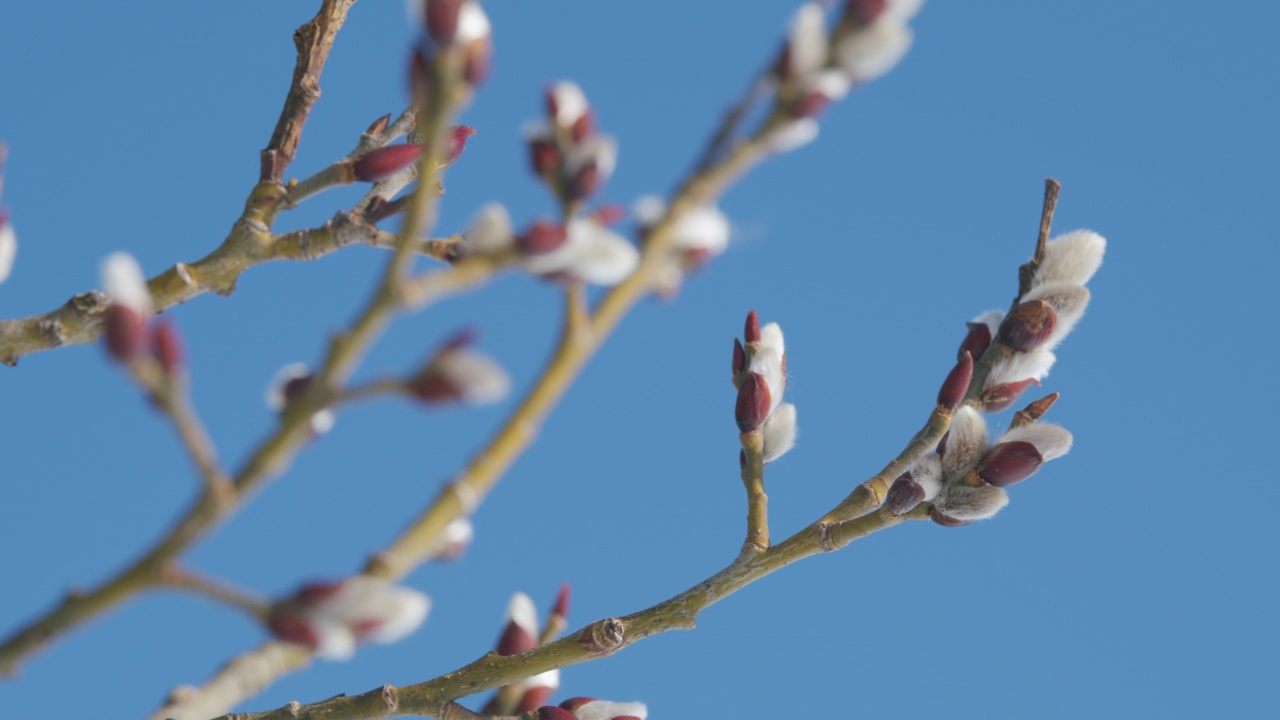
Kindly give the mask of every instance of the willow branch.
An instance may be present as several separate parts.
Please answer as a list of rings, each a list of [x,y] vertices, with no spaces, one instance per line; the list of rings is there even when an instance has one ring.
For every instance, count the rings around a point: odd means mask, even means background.
[[[261,153],[260,182],[280,183],[289,164],[293,161],[303,128],[314,105],[320,97],[319,79],[335,38],[355,0],[323,0],[315,17],[297,29],[293,37],[298,54],[292,81],[280,116],[267,147]]]
[[[159,577],[159,586],[183,591],[208,598],[243,611],[259,622],[266,623],[270,610],[270,603],[245,590],[235,587],[224,581],[215,579],[184,567],[175,562],[167,565],[162,571]]]
[[[756,552],[769,549],[770,545],[767,512],[768,499],[764,487],[763,460],[763,436],[759,430],[740,435],[743,450],[741,476],[747,495],[748,506],[746,539],[742,550]]]

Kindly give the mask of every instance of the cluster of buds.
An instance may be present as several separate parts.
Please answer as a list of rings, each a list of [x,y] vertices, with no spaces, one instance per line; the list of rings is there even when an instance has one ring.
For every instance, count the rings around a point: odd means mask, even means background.
[[[180,377],[184,365],[182,346],[175,327],[170,322],[153,322],[154,307],[152,298],[140,266],[132,256],[122,251],[109,255],[104,261],[101,268],[102,283],[109,303],[104,315],[104,344],[109,356],[122,363],[129,364],[149,358],[155,361],[168,379]]]
[[[421,592],[369,576],[357,576],[341,582],[306,584],[291,597],[274,604],[266,622],[277,639],[309,647],[318,657],[334,660],[347,660],[354,654],[357,643],[393,643],[416,630],[424,621],[430,608],[429,598]]]
[[[426,35],[439,50],[455,50],[460,53],[463,79],[470,85],[479,85],[489,76],[492,53],[492,29],[488,17],[477,0],[407,0],[407,9],[412,21],[424,29]],[[425,81],[429,53],[425,43],[420,43],[414,56],[413,71],[415,86]]]
[[[349,173],[350,181],[377,182],[388,179],[415,166],[421,157],[423,149],[420,143],[409,142],[387,145],[370,151],[357,158],[347,161],[344,166]],[[468,126],[450,126],[446,136],[448,144],[438,165],[438,169],[445,169],[456,163],[463,153],[468,139],[476,133],[475,128]]]
[[[731,230],[727,217],[714,205],[704,205],[688,211],[679,216],[670,229],[672,258],[661,270],[656,283],[658,292],[667,297],[673,296],[679,289],[687,273],[701,269],[715,257],[723,253],[728,247]],[[647,238],[652,229],[662,221],[667,211],[665,202],[657,196],[644,196],[634,203],[633,212],[641,238]]]
[[[310,369],[303,363],[292,363],[280,369],[269,383],[265,396],[265,402],[269,409],[281,415],[286,412],[290,404],[302,396],[308,389],[313,379]],[[321,435],[329,431],[334,425],[335,415],[332,410],[325,408],[314,412],[310,419],[311,432],[315,435]]]
[[[495,651],[500,656],[513,656],[531,650],[562,632],[566,626],[569,601],[569,585],[563,585],[558,594],[544,631],[539,632],[536,607],[527,594],[517,592],[508,604],[503,630],[496,644]],[[500,689],[484,708],[484,714],[499,715],[527,713],[543,708],[560,686],[560,672],[553,669]]]
[[[953,527],[992,517],[1009,503],[1005,488],[1031,476],[1047,461],[1062,456],[1071,448],[1072,435],[1059,425],[1035,422],[1011,428],[992,445],[988,439],[988,430],[981,412],[971,406],[959,407],[948,432],[935,452],[926,454],[892,484],[886,499],[886,508],[897,516],[909,512],[922,502],[931,502],[930,517],[940,525]],[[1038,419],[1051,403],[1035,403],[1023,413],[1030,420]]]
[[[17,247],[17,236],[10,222],[8,211],[4,206],[0,206],[0,283],[4,282],[10,274],[15,259]],[[3,190],[3,167],[7,151],[5,145],[0,142],[0,190]]]
[[[469,405],[493,404],[502,400],[510,393],[511,380],[504,368],[490,357],[471,349],[476,336],[471,330],[464,330],[446,341],[425,365],[406,384],[407,390],[416,398],[427,404],[440,404],[459,403]]]
[[[523,132],[528,145],[533,170],[566,205],[573,205],[596,194],[613,172],[617,157],[617,143],[614,137],[598,133],[595,124],[595,113],[580,87],[573,82],[562,81],[549,88],[545,93],[546,119],[527,126]]]
[[[509,214],[500,204],[492,203],[483,208],[455,248],[459,258],[515,252],[520,257],[522,266],[530,272],[548,277],[571,280],[606,286],[615,285],[630,275],[638,266],[640,258],[638,249],[623,236],[610,229],[609,225],[621,216],[610,207],[586,216],[574,217],[563,223],[544,220],[537,220],[519,235],[514,232]]]
[[[982,389],[983,408],[989,412],[997,412],[1012,406],[1029,386],[1038,384],[1048,373],[1056,359],[1053,351],[1081,319],[1091,296],[1085,285],[1101,265],[1106,247],[1106,239],[1094,232],[1081,230],[1068,233],[1048,242],[1027,290],[1008,314],[995,310],[985,312],[969,323],[969,331],[960,348],[960,354],[968,353],[978,359],[993,343],[1000,354],[993,364]]]
[[[575,697],[564,701],[558,706],[544,706],[537,709],[536,720],[646,720],[648,712],[645,703],[631,702],[620,703],[586,697]]]
[[[786,386],[786,357],[783,335],[778,323],[770,323],[761,327],[756,311],[750,311],[746,320],[743,342],[734,341],[733,358],[733,382],[738,391],[735,409],[735,419],[740,431],[745,434],[758,431],[762,433],[764,463],[772,462],[790,450],[794,445],[797,433],[796,410],[795,405],[781,402]]]
[[[846,96],[853,86],[874,80],[892,69],[903,58],[911,43],[912,36],[907,24],[920,8],[923,0],[847,0],[832,39],[828,37],[826,13],[821,3],[811,1],[800,7],[793,18],[786,42],[777,62],[775,74],[783,84],[779,102],[791,119],[773,132],[769,139],[771,150],[783,153],[814,140],[818,133],[817,117],[829,104]]]

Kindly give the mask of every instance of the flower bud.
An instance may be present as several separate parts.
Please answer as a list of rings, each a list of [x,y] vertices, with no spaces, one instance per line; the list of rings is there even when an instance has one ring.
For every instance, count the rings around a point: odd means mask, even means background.
[[[798,431],[795,406],[790,403],[781,403],[773,411],[769,413],[762,426],[763,444],[763,463],[770,463],[782,456],[794,447]]]
[[[554,123],[563,128],[571,128],[590,113],[590,106],[585,94],[577,84],[571,81],[561,81],[548,88],[545,94],[546,109],[547,114]]]
[[[445,155],[441,167],[446,168],[450,167],[458,161],[465,150],[468,139],[476,134],[476,129],[470,126],[460,125],[450,127],[448,131],[448,143]]]
[[[1015,413],[1011,426],[1016,427],[1032,423],[1040,419],[1056,402],[1060,395],[1056,392],[1034,401],[1024,408]]]
[[[544,706],[537,709],[537,720],[578,720],[571,712],[555,706]]]
[[[905,473],[894,481],[886,497],[885,506],[892,515],[898,516],[910,511],[924,501],[925,493],[924,489],[912,479],[910,473]]]
[[[900,62],[912,43],[912,33],[905,25],[898,22],[876,22],[844,37],[838,44],[835,51],[838,64],[854,82],[868,82],[885,74]]]
[[[860,27],[869,25],[879,18],[888,4],[888,0],[846,0],[845,17]]]
[[[423,14],[427,31],[434,41],[442,45],[447,45],[453,42],[458,31],[460,11],[464,0],[411,0],[411,2],[417,2],[423,5]]]
[[[1044,256],[1035,273],[1033,288],[1048,284],[1061,283],[1078,286],[1084,286],[1096,272],[1102,263],[1106,247],[1106,239],[1096,233],[1086,230],[1077,230],[1050,240],[1046,245]]]
[[[636,702],[630,702],[620,703],[586,697],[575,697],[561,702],[560,707],[569,711],[576,720],[624,720],[624,718],[635,718],[639,720],[645,720],[647,716],[647,707],[644,703]]]
[[[561,161],[560,153],[554,144],[544,139],[534,138],[529,141],[530,158],[531,166],[535,175],[544,178],[551,177],[559,168]]]
[[[739,389],[735,410],[735,420],[741,432],[745,433],[754,431],[759,428],[769,414],[771,399],[770,389],[762,376],[754,372],[749,372],[745,377]]]
[[[1055,326],[1044,342],[1044,348],[1052,349],[1062,342],[1082,317],[1090,299],[1090,291],[1084,287],[1059,283],[1034,286],[1023,298],[1024,302],[1044,302],[1051,308],[1056,320]]]
[[[523,683],[525,690],[513,712],[517,714],[528,712],[545,705],[550,698],[560,687],[560,673],[557,668],[526,679]]]
[[[506,397],[511,387],[510,377],[502,366],[488,356],[466,348],[473,338],[469,331],[463,331],[444,344],[422,371],[409,381],[408,387],[416,397],[426,403],[460,402],[471,405],[491,404],[500,401]]]
[[[151,338],[152,353],[166,375],[173,377],[182,372],[184,365],[184,355],[182,343],[175,325],[167,319],[157,322],[152,331]]]
[[[1028,379],[1021,381],[1001,384],[989,387],[983,392],[982,399],[983,406],[988,413],[1000,412],[1012,406],[1031,385],[1040,385],[1040,381],[1033,379]]]
[[[1044,459],[1032,443],[1021,441],[999,443],[983,459],[978,468],[978,475],[989,484],[998,487],[1006,487],[1022,481],[1034,474],[1043,463]]]
[[[517,592],[512,598],[508,606],[506,617],[507,621],[496,647],[497,654],[504,656],[516,655],[537,647],[538,626],[534,604],[526,594]]]
[[[744,333],[744,340],[746,343],[759,342],[761,339],[761,332],[760,323],[756,311],[750,310],[746,319]]]
[[[947,436],[945,452],[942,456],[942,467],[947,480],[954,481],[964,476],[976,465],[988,448],[988,439],[986,423],[980,412],[966,405],[960,407],[956,412]]]
[[[934,500],[933,510],[950,520],[966,522],[988,519],[996,514],[1008,504],[1007,494],[1000,488],[987,485],[972,487],[964,485],[949,485],[939,497]]]
[[[940,526],[947,527],[961,527],[971,524],[972,521],[960,520],[946,515],[940,511],[936,507],[930,509],[929,513],[930,519]]]
[[[1020,303],[1004,318],[999,328],[999,339],[1017,352],[1027,352],[1037,349],[1047,341],[1057,325],[1057,318],[1052,307],[1042,300],[1031,300]]]
[[[732,371],[735,376],[744,370],[745,366],[745,351],[740,341],[734,337],[734,344],[732,360]]]
[[[491,24],[480,4],[474,0],[465,0],[459,12],[458,24],[455,41],[464,48],[464,61],[463,74],[465,81],[472,85],[480,85],[488,76],[490,69],[492,49]]]
[[[392,176],[417,162],[422,153],[422,145],[404,143],[384,146],[371,151],[363,155],[353,163],[352,170],[356,180],[364,182],[376,182]]]
[[[381,579],[364,576],[356,576],[339,583],[311,583],[300,588],[293,597],[274,606],[267,623],[274,634],[281,639],[308,646],[319,656],[331,659],[345,659],[351,657],[356,642],[391,643],[403,638],[418,628],[426,618],[430,608],[429,598],[422,593]]]
[[[558,592],[556,600],[553,606],[552,613],[554,617],[567,618],[567,614],[569,607],[571,589],[569,583],[564,583]]]
[[[963,401],[967,393],[973,374],[973,357],[967,352],[963,352],[959,361],[946,377],[937,397],[937,406],[953,412]]]
[[[121,363],[129,363],[141,356],[147,345],[145,321],[135,310],[125,304],[113,303],[106,310],[103,317],[105,345],[110,356]]]
[[[825,14],[820,4],[816,2],[807,2],[798,9],[793,17],[782,61],[781,73],[788,77],[803,77],[821,70],[827,59],[827,43],[825,23]]]

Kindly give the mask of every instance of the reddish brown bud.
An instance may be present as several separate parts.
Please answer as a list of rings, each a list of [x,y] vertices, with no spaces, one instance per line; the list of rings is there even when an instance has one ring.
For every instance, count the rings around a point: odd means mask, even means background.
[[[145,322],[139,313],[127,306],[119,303],[112,303],[104,314],[105,334],[105,342],[108,353],[119,362],[127,363],[137,358],[144,350],[147,344]]]
[[[267,625],[269,630],[276,638],[286,642],[307,646],[314,649],[319,645],[319,639],[314,629],[304,620],[292,612],[274,609],[268,618]]]
[[[446,377],[440,373],[428,371],[418,375],[409,382],[408,387],[413,395],[424,402],[438,404],[461,400],[462,396],[461,390]]]
[[[522,252],[532,255],[548,253],[560,247],[567,239],[567,231],[565,225],[538,220],[523,235],[517,237],[517,245]]]
[[[949,431],[943,435],[936,448],[936,452],[940,455],[944,455],[946,451],[947,442],[949,437]]]
[[[958,357],[967,352],[975,359],[980,358],[989,346],[992,338],[989,326],[985,323],[967,323],[968,332],[958,352]]]
[[[885,507],[895,516],[901,515],[912,510],[924,500],[925,490],[911,478],[910,474],[906,473],[895,480],[888,493],[886,499]]]
[[[574,142],[581,142],[595,133],[595,127],[594,111],[588,108],[573,124],[570,128],[570,135]]]
[[[563,618],[567,618],[570,599],[570,585],[566,583],[561,586],[555,602],[553,606],[552,614]]]
[[[515,714],[522,714],[528,712],[545,705],[557,688],[541,685],[537,685],[527,690],[521,698],[514,711]],[[552,708],[558,710],[560,708]]]
[[[448,146],[442,167],[450,167],[460,159],[466,147],[468,139],[476,133],[476,129],[473,127],[462,125],[450,127],[448,137],[449,141]]]
[[[558,149],[551,143],[545,140],[537,139],[529,142],[531,165],[535,175],[546,178],[556,172],[560,165],[561,159]]]
[[[356,180],[367,182],[374,182],[385,179],[417,162],[422,153],[422,146],[408,143],[390,145],[370,151],[355,161],[352,167]]]
[[[963,401],[968,391],[973,372],[973,357],[965,351],[961,356],[959,361],[945,379],[937,398],[937,404],[949,411],[955,410]]]
[[[577,720],[576,716],[567,710],[553,706],[544,706],[537,709],[537,720]]]
[[[499,640],[495,651],[498,655],[511,656],[525,652],[537,646],[537,640],[533,636],[517,623],[512,621],[508,623],[502,635]]]
[[[466,48],[463,75],[466,82],[472,85],[482,84],[487,78],[491,68],[492,40],[489,35],[472,41]]]
[[[1034,379],[1029,379],[1020,381],[1002,384],[990,387],[983,392],[982,399],[985,410],[991,413],[1003,411],[1015,403],[1026,390],[1032,385],[1040,385],[1039,381]]]
[[[791,111],[792,116],[796,118],[812,118],[818,116],[827,108],[831,101],[830,97],[821,92],[814,91],[808,93],[792,106]]]
[[[887,6],[888,0],[847,0],[846,15],[850,20],[860,26],[866,26],[872,23],[883,13]]]
[[[734,376],[744,370],[746,362],[745,357],[745,351],[740,341],[735,337],[732,359],[732,369]]]
[[[1049,410],[1059,397],[1059,393],[1055,392],[1038,400],[1034,401],[1024,408],[1016,413],[1010,426],[1014,427],[1029,424],[1038,420]]]
[[[578,696],[564,700],[560,703],[559,707],[569,711],[574,711],[587,703],[594,702],[597,698]]]
[[[167,320],[160,320],[153,328],[151,337],[152,353],[166,374],[172,376],[181,371],[184,364],[184,355],[182,343],[174,324]]]
[[[744,333],[744,343],[759,342],[761,338],[760,324],[757,313],[752,309],[748,314],[746,319]]]
[[[753,372],[747,374],[739,389],[735,410],[735,419],[741,432],[745,433],[757,430],[767,417],[771,405],[770,389],[762,376]]]
[[[998,331],[999,338],[1016,351],[1029,352],[1038,348],[1048,339],[1056,326],[1056,315],[1048,303],[1042,300],[1035,300],[1022,303],[1015,307],[1003,320]]]
[[[424,17],[428,34],[438,43],[445,45],[452,43],[457,33],[460,10],[464,0],[416,0],[424,5]]]
[[[573,199],[585,199],[595,194],[600,188],[602,184],[602,178],[597,163],[592,160],[583,165],[574,177],[570,179],[568,190],[569,196]]]
[[[944,527],[961,527],[971,524],[972,521],[964,520],[960,520],[944,514],[935,508],[931,508],[929,512],[930,518],[937,524]]]
[[[996,444],[980,462],[977,472],[987,483],[999,487],[1006,487],[1022,481],[1034,474],[1043,463],[1043,458],[1033,443],[1022,441],[1013,441]]]
[[[368,135],[376,135],[384,132],[389,125],[391,118],[391,114],[386,114],[376,120],[366,129],[365,134]]]

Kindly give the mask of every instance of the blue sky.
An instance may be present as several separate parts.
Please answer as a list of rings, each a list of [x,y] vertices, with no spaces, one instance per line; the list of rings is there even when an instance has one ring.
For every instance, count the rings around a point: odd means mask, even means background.
[[[926,417],[971,315],[1007,304],[1035,237],[1044,177],[1063,181],[1056,229],[1093,228],[1110,240],[1088,315],[1065,345],[1043,389],[1063,393],[1050,418],[1075,432],[1076,448],[1012,491],[1012,503],[996,520],[957,530],[912,523],[782,571],[703,613],[698,630],[652,638],[612,658],[566,670],[563,694],[647,700],[653,718],[764,717],[824,713],[911,718],[1258,717],[1270,710],[1277,641],[1273,468],[1276,226],[1277,7],[1258,0],[1216,12],[1197,2],[933,3],[915,19],[916,44],[901,66],[828,112],[819,142],[753,171],[722,202],[736,229],[733,247],[673,302],[644,301],[622,325],[476,516],[477,538],[464,562],[420,569],[407,582],[433,596],[432,618],[408,640],[286,678],[240,709],[257,710],[427,679],[468,662],[492,646],[510,593],[525,590],[545,609],[562,581],[574,585],[573,625],[648,607],[719,569],[738,550],[744,512],[728,373],[730,343],[749,307],[785,328],[801,443],[767,472],[774,536],[800,529],[889,460]],[[119,248],[133,252],[151,274],[214,249],[238,213],[279,110],[293,65],[292,30],[314,13],[314,3],[106,4],[70,0],[0,8],[0,137],[11,147],[3,195],[22,243],[12,277],[0,289],[0,317],[40,313],[95,285],[100,258]],[[675,185],[727,106],[774,50],[792,3],[574,2],[493,2],[495,74],[462,120],[479,131],[449,177],[440,230],[458,232],[485,201],[502,200],[520,223],[555,207],[527,172],[518,127],[539,112],[541,88],[562,77],[579,81],[622,148],[604,199],[624,203]],[[197,488],[168,428],[95,346],[37,354],[0,373],[0,635],[42,611],[69,586],[96,583],[152,542]],[[357,408],[190,558],[195,566],[271,595],[309,578],[342,576],[391,539],[499,424],[517,398],[492,408],[434,413],[396,403]],[[194,398],[226,461],[234,465],[273,425],[261,389],[280,365],[312,360],[368,293],[386,255],[360,247],[311,263],[256,267],[231,298],[201,297],[172,311],[190,351]],[[197,682],[265,635],[239,614],[187,596],[146,596],[58,643],[0,688],[0,705],[10,717],[141,717],[174,685]],[[291,176],[305,176],[343,155],[373,118],[403,108],[409,28],[400,2],[360,2],[340,35]],[[409,367],[451,332],[471,324],[525,390],[545,359],[558,325],[559,297],[551,286],[513,274],[400,322],[369,357],[362,376]],[[281,229],[315,226],[359,196],[351,189],[321,195],[282,221]]]

